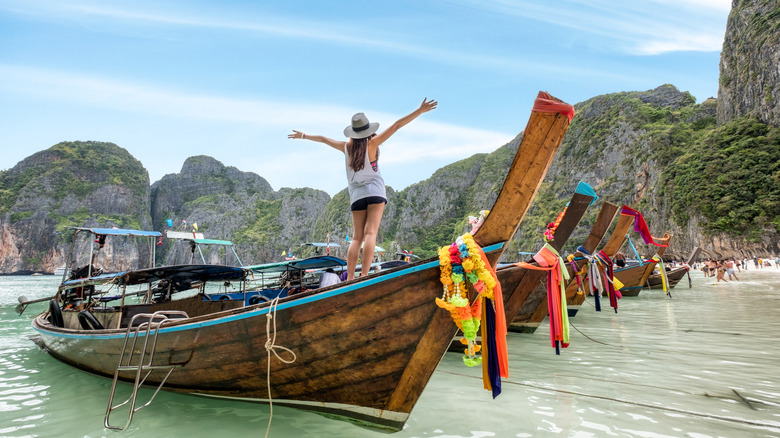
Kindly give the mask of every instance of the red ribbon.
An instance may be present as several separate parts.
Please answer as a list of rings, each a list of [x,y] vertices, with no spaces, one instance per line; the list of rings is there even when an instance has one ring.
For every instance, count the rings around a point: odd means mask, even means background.
[[[624,205],[621,214],[630,215],[635,217],[634,226],[634,231],[638,233],[642,237],[646,244],[652,244],[661,247],[668,247],[668,244],[659,244],[655,242],[655,238],[651,234],[647,225],[641,213],[629,207]]]

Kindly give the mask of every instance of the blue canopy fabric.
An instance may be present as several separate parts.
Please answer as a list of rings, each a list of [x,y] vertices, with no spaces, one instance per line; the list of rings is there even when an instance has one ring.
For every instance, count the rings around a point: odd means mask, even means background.
[[[185,280],[206,282],[207,281],[242,280],[248,272],[241,268],[219,265],[172,265],[174,266],[159,267],[113,273],[108,273],[92,277],[64,281],[59,289],[83,286],[92,284],[115,283],[121,285],[131,285],[148,283],[164,279],[178,281]]]
[[[346,266],[346,261],[340,258],[326,255],[327,256],[316,256],[303,259],[298,259],[282,262],[251,266],[245,267],[253,272],[264,273],[279,273],[290,270],[301,270],[320,269],[341,267]]]
[[[85,231],[89,231],[94,234],[99,235],[108,235],[131,236],[136,236],[159,237],[163,235],[160,232],[156,231],[148,231],[128,229],[108,228],[80,228],[78,227],[74,229]]]

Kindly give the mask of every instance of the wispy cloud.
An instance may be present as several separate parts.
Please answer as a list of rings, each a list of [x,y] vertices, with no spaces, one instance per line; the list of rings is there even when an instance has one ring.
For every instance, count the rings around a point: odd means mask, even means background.
[[[449,47],[441,45],[430,46],[407,40],[404,34],[378,34],[375,29],[363,27],[359,24],[345,27],[343,23],[313,20],[302,17],[274,16],[265,16],[250,20],[233,17],[224,18],[180,11],[174,14],[160,10],[141,12],[121,8],[77,2],[65,4],[53,2],[31,0],[22,7],[5,5],[7,9],[20,13],[44,17],[48,20],[79,21],[93,21],[100,24],[106,32],[116,31],[121,33],[121,26],[114,27],[105,24],[114,20],[118,24],[134,26],[173,26],[189,28],[241,32],[249,34],[261,34],[290,39],[309,40],[318,44],[328,43],[347,46],[370,52],[378,51],[426,61],[469,69],[482,70],[534,72],[541,75],[556,73],[576,74],[581,77],[606,77],[622,81],[631,79],[615,72],[577,67],[567,63],[555,64],[548,60],[536,61],[528,57],[521,57],[508,53],[468,52],[461,47]],[[536,18],[549,11],[548,7],[528,7],[529,17]],[[502,10],[507,7],[518,13],[520,9],[511,6],[502,6],[500,1],[492,5]],[[577,18],[572,16],[568,23],[577,24]]]
[[[573,0],[553,3],[524,0],[453,0],[465,6],[506,16],[514,16],[546,23],[553,26],[599,37],[606,42],[602,47],[614,47],[628,54],[653,55],[677,51],[721,51],[725,21],[718,22],[724,11],[730,9],[730,0],[653,0],[636,3],[614,0]]]
[[[181,120],[190,120],[193,125],[204,121],[255,126],[260,130],[303,129],[324,132],[337,132],[351,113],[347,108],[306,103],[238,99],[174,91],[144,84],[129,83],[80,74],[15,66],[0,65],[0,90],[5,88],[6,92],[17,93],[104,110],[136,114],[146,117],[151,115]],[[420,120],[397,135],[393,146],[396,151],[387,162],[406,162],[448,157],[464,157],[479,152],[487,152],[511,139],[514,134],[497,132],[457,125]],[[394,121],[404,114],[394,115],[368,109],[375,120]]]

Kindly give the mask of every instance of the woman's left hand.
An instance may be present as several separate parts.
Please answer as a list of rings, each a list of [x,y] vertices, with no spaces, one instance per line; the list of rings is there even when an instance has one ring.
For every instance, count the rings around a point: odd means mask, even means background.
[[[288,139],[303,139],[305,138],[305,134],[299,131],[293,130],[293,132],[292,134],[288,134]]]
[[[418,110],[420,113],[424,113],[432,110],[436,108],[438,103],[438,102],[432,99],[428,101],[426,97],[424,99]]]

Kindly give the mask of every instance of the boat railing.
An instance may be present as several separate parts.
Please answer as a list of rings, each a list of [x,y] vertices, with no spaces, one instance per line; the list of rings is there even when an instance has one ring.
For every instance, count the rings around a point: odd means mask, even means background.
[[[153,365],[159,331],[166,324],[176,320],[189,317],[186,312],[168,310],[134,315],[128,325],[125,337],[114,376],[104,421],[105,427],[112,430],[123,430],[129,426],[132,420],[134,413],[151,404],[175,368],[182,366],[184,364],[175,364]],[[161,380],[157,388],[148,401],[142,405],[136,408],[136,401],[139,387],[144,383],[151,373],[157,370],[168,373]],[[124,401],[116,405],[113,405],[117,385],[121,372],[134,371],[135,376],[131,395]],[[110,424],[110,414],[115,410],[128,404],[130,402],[128,418],[124,426],[114,426]],[[136,348],[139,336],[143,333],[143,345],[136,355]],[[137,356],[135,365],[133,360],[134,356]]]

